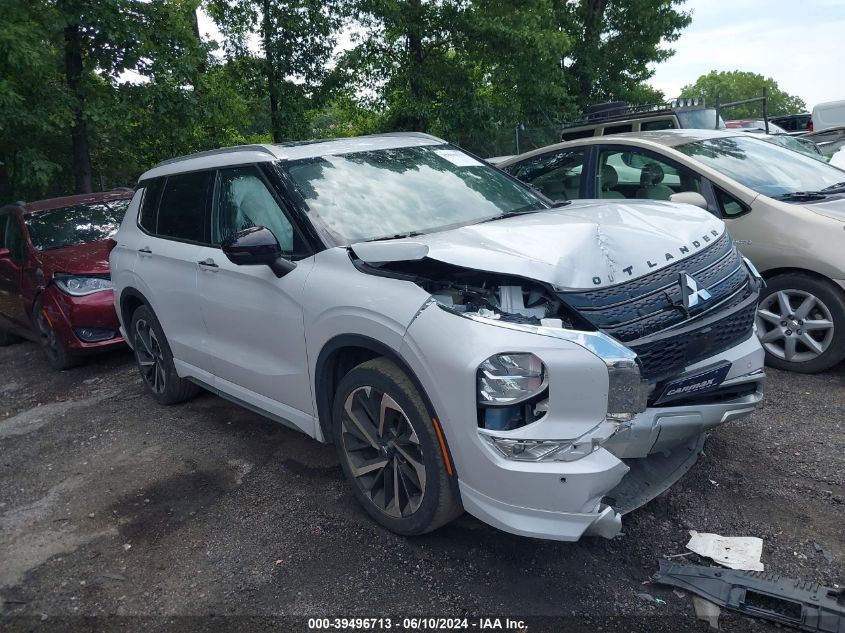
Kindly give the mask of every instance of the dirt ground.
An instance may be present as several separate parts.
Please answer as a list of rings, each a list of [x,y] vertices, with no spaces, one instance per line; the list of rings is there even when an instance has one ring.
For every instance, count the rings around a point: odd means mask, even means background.
[[[209,622],[258,631],[262,622],[279,630],[307,630],[306,617],[393,617],[396,631],[403,616],[476,617],[548,616],[532,622],[528,630],[572,630],[586,623],[591,630],[626,630],[707,631],[707,624],[696,621],[690,598],[645,582],[656,569],[659,556],[684,553],[689,530],[763,537],[766,570],[831,585],[845,580],[845,366],[815,377],[770,371],[765,403],[752,417],[720,427],[709,438],[701,461],[667,494],[624,519],[624,535],[612,541],[589,537],[574,545],[509,536],[467,516],[428,536],[410,539],[390,534],[365,517],[342,479],[333,449],[207,393],[181,406],[160,407],[146,396],[129,352],[114,353],[67,372],[53,372],[35,345],[25,343],[0,349],[0,628],[32,630],[58,622],[57,629],[94,622],[119,623],[119,629],[198,626]],[[722,630],[770,631],[772,626],[723,612]],[[277,620],[245,620],[245,616],[270,616]]]

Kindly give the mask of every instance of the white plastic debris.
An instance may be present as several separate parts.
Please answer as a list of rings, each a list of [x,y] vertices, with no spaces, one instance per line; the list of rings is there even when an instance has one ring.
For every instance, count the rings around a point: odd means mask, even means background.
[[[752,571],[764,571],[764,566],[760,559],[762,554],[762,539],[755,537],[725,537],[717,534],[707,533],[699,533],[690,529],[690,540],[686,547],[701,556],[709,558],[721,565],[732,569]]]
[[[721,609],[719,606],[698,596],[692,596],[693,603],[697,619],[707,622],[712,629],[719,630],[719,620]]]

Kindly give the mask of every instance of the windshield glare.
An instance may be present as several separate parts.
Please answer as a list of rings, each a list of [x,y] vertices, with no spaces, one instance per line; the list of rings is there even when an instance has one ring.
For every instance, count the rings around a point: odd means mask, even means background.
[[[125,199],[97,203],[83,204],[31,213],[25,219],[31,242],[39,250],[50,250],[109,238],[117,232],[130,201]]]
[[[412,233],[423,233],[457,225],[467,224],[511,212],[546,208],[546,204],[528,188],[516,182],[498,170],[481,162],[453,147],[440,145],[377,150],[293,161],[285,165],[306,203],[311,217],[324,227],[339,245]]]
[[[845,181],[845,172],[822,162],[780,146],[747,136],[708,139],[680,146],[675,149],[716,170],[761,194],[771,197],[797,192],[818,191]]]

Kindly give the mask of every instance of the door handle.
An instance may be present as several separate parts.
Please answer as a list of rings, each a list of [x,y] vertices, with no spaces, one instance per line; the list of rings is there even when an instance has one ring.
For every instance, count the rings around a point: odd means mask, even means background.
[[[197,262],[200,267],[210,270],[210,272],[216,272],[219,267],[214,261],[211,257],[202,260]]]
[[[144,254],[150,255],[152,252],[148,246],[146,246],[137,250],[139,251],[137,252]]]

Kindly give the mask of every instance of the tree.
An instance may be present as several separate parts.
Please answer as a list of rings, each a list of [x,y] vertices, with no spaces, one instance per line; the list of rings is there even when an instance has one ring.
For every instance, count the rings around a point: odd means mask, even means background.
[[[763,96],[764,89],[768,89],[768,115],[789,114],[806,111],[806,105],[803,100],[780,89],[776,81],[759,74],[743,71],[726,71],[720,72],[714,70],[697,78],[695,83],[685,86],[682,90],[681,97],[704,97],[706,104],[715,105],[717,98],[724,103]],[[732,119],[749,118],[762,118],[762,103],[737,106],[724,112],[723,117]]]
[[[261,43],[273,142],[294,138],[301,130],[303,114],[312,105],[311,100],[319,88],[327,73],[327,66],[336,42],[336,34],[341,24],[345,5],[344,0],[208,0],[208,9],[227,39],[227,53],[233,58],[250,57],[249,43],[251,36],[258,36]]]
[[[686,0],[557,0],[557,23],[574,38],[571,55],[567,65],[568,89],[582,108],[592,103],[614,100],[628,100],[635,102],[643,98],[642,84],[654,74],[653,65],[674,55],[674,50],[661,45],[665,42],[675,42],[682,30],[691,23],[691,14],[680,9]]]

